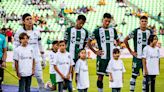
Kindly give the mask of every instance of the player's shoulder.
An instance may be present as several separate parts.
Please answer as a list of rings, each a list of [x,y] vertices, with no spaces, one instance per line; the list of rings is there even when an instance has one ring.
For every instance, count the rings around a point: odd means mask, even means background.
[[[15,34],[20,34],[24,32],[25,32],[24,28],[22,27],[18,29]]]
[[[71,31],[72,28],[74,28],[74,26],[71,26],[67,28],[67,31]]]

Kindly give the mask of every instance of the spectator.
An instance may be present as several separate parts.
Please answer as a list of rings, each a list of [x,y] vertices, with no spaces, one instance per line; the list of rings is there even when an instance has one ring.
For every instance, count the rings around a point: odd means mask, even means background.
[[[13,43],[13,33],[11,28],[7,28],[6,33],[7,42],[9,43],[9,42]]]
[[[106,5],[106,1],[104,0],[99,0],[98,5],[102,6],[100,5]]]
[[[124,17],[121,24],[124,25],[126,24],[125,19]]]

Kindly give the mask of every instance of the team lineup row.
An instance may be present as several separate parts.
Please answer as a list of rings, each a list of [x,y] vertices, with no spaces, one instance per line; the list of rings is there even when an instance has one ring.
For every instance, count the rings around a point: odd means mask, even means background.
[[[88,36],[88,31],[82,27],[85,23],[86,19],[84,15],[79,15],[76,21],[76,25],[74,27],[70,27],[65,31],[64,40],[62,41],[53,41],[52,51],[50,54],[50,75],[52,83],[52,89],[56,89],[56,84],[58,84],[58,91],[61,92],[67,88],[69,92],[72,92],[72,79],[71,75],[75,72],[76,74],[77,88],[79,92],[87,92],[89,85],[89,81],[88,68],[87,64],[85,46],[88,45],[89,47],[97,56],[96,66],[98,78],[97,81],[98,92],[103,92],[103,76],[109,73],[110,85],[111,89],[112,87],[112,92],[120,92],[121,88],[123,85],[123,74],[125,70],[122,60],[119,59],[120,53],[119,49],[114,46],[120,43],[116,30],[113,28],[109,27],[111,16],[109,13],[104,13],[102,21],[102,26],[94,30],[91,36]],[[34,74],[38,82],[40,92],[45,92],[44,84],[42,76],[42,66],[45,67],[45,57],[43,48],[41,44],[41,40],[40,33],[37,29],[33,28],[32,18],[31,15],[26,13],[22,16],[22,20],[23,26],[22,28],[18,30],[14,36],[14,56],[13,56],[15,63],[16,72],[19,79],[19,92],[27,91],[25,92],[30,92],[31,78]],[[156,35],[153,35],[150,29],[147,29],[148,18],[145,16],[140,16],[140,27],[134,30],[125,38],[124,42],[126,46],[129,51],[133,56],[132,76],[130,80],[130,92],[134,92],[136,79],[139,74],[139,71],[142,67],[144,71],[143,92],[149,92],[149,86],[148,82],[151,81],[153,86],[151,86],[151,91],[154,92],[155,90],[155,79],[156,75],[159,75],[159,60],[160,56],[159,54],[159,50],[156,46],[158,39]],[[2,43],[1,49],[3,49],[1,55],[1,61],[2,67],[5,67],[6,53],[5,48],[6,50],[5,41],[3,35],[1,35]],[[134,39],[134,51],[131,50],[128,43],[130,39]],[[94,38],[97,42],[98,50],[96,50],[92,47],[91,42]],[[42,60],[43,62],[41,64],[40,56],[41,52]],[[3,68],[0,68],[2,72],[1,76],[3,77]]]

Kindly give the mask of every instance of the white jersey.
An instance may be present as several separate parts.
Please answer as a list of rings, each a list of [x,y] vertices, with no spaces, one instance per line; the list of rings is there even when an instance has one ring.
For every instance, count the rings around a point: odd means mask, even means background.
[[[20,46],[18,47],[14,50],[14,52],[13,59],[17,61],[18,61],[18,69],[21,76],[31,76],[32,74],[32,68],[34,57],[34,53],[33,48],[29,46],[25,47]]]
[[[70,54],[68,52],[62,53],[59,51],[58,53],[57,51],[56,61],[55,59],[54,65],[56,65],[60,72],[66,77],[69,72],[70,68],[70,66],[73,66],[74,64],[74,63],[73,59],[72,59]],[[56,75],[57,82],[62,82],[63,80],[59,74],[57,72]],[[70,76],[70,79],[68,80],[72,81],[72,79]],[[69,75],[71,76],[71,74]]]
[[[124,66],[123,61],[119,59],[120,60],[113,60],[113,59],[109,61],[106,72],[111,73],[112,73],[113,82],[110,82],[110,83],[109,87],[112,88],[118,88],[123,87],[123,81],[122,83],[123,79],[122,81],[123,72],[125,72],[125,70]]]
[[[43,51],[43,49],[41,43],[40,31],[35,29],[31,31],[28,32],[26,31],[22,28],[16,32],[14,36],[14,48],[15,48],[19,46],[20,46],[19,35],[24,32],[25,33],[27,33],[30,38],[29,39],[28,45],[30,45],[34,50],[34,54],[36,61],[36,62],[40,61],[40,50]]]
[[[54,63],[56,59],[56,57],[57,51],[56,53],[52,51],[51,51],[49,55],[49,67],[50,65],[49,72],[51,74],[55,74],[56,72],[54,68]]]
[[[148,45],[143,49],[143,56],[142,57],[146,59],[146,66],[148,71],[148,75],[159,75],[159,64],[160,52],[158,47],[156,47],[154,48]]]
[[[89,88],[89,79],[88,66],[87,61],[84,61],[80,59],[76,62],[75,69],[75,73],[78,73],[77,78],[77,89],[84,89]]]

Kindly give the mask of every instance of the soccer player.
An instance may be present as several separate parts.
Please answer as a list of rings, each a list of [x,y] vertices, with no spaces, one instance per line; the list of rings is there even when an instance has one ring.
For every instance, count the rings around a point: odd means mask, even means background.
[[[21,28],[15,33],[14,38],[14,48],[18,48],[16,47],[20,46],[20,44],[19,35],[24,32],[27,33],[30,38],[29,37],[28,45],[30,45],[34,50],[34,54],[36,63],[34,64],[36,64],[35,67],[36,65],[35,70],[35,76],[37,80],[39,86],[39,90],[40,92],[44,92],[45,88],[44,90],[44,84],[42,76],[42,67],[45,67],[46,59],[44,53],[44,51],[42,47],[41,42],[40,31],[36,29],[33,27],[32,16],[30,14],[26,13],[22,16],[22,19],[23,27]],[[41,54],[43,62],[41,64],[40,55]]]
[[[5,36],[1,33],[0,34],[0,92],[3,92],[2,89],[1,85],[4,78],[4,69],[2,69],[6,67],[7,50],[6,41],[6,40]]]
[[[56,84],[57,86],[56,77],[56,72],[54,68],[54,65],[53,65],[56,59],[56,55],[58,51],[58,41],[53,41],[52,46],[52,51],[51,51],[49,56],[50,58],[50,63],[49,61],[50,65],[49,71],[50,73],[50,78],[52,85],[50,88],[52,89],[50,90],[56,90]]]
[[[66,50],[66,44],[64,40],[62,41],[60,41],[59,44],[59,51],[57,52],[56,59],[54,63],[54,67],[57,73],[56,72],[56,77],[58,84],[58,92],[64,92],[63,89],[66,88],[67,90],[67,87],[69,92],[73,92],[72,87],[72,79],[71,74],[74,63],[73,59],[71,57],[70,52],[69,54]]]
[[[76,23],[75,27],[71,27],[67,28],[66,32],[65,33],[64,40],[65,40],[67,44],[66,46],[67,46],[66,50],[70,53],[72,58],[73,58],[74,62],[76,62],[78,58],[78,56],[79,50],[85,48],[86,42],[87,44],[88,36],[88,32],[87,30],[83,28],[83,24],[84,25],[86,21],[86,17],[83,15],[79,15],[76,21]]]
[[[109,73],[110,87],[112,88],[112,92],[121,92],[121,87],[123,87],[123,73],[125,72],[125,68],[122,60],[120,58],[119,60],[120,54],[120,50],[117,48],[116,47],[113,51],[113,60],[112,58],[108,64],[107,70],[105,70]]]
[[[28,45],[29,36],[25,33],[21,33],[19,37],[21,44],[21,45],[17,47],[14,51],[13,60],[14,58],[15,63],[16,73],[19,79],[19,92],[30,92],[31,80],[33,74],[34,76],[35,67],[34,52],[32,47]]]
[[[159,63],[160,65],[159,61],[160,57],[160,53],[159,48],[155,45],[157,45],[158,39],[156,35],[151,35],[148,40],[148,44],[143,50],[142,62],[143,64],[143,72],[145,79],[146,77],[146,83],[145,81],[146,86],[146,90],[143,92],[149,92],[149,87],[151,83],[151,92],[155,92],[155,83],[156,75],[159,75],[159,68],[160,70],[159,65],[160,67]]]
[[[103,92],[103,76],[107,74],[106,71],[106,70],[108,63],[113,56],[112,56],[114,45],[114,41],[119,42],[118,36],[116,30],[113,28],[109,27],[110,22],[112,17],[111,18],[111,14],[107,13],[106,12],[103,16],[102,22],[102,26],[94,30],[93,34],[92,35],[88,41],[88,45],[91,50],[97,55],[97,66],[96,64],[98,78],[97,81],[98,92]],[[91,41],[93,40],[96,39],[98,46],[98,50],[96,51],[91,45]]]
[[[81,49],[79,53],[79,57],[78,61],[77,61],[75,66],[76,80],[78,92],[88,92],[87,89],[88,91],[89,85],[89,79],[88,66],[86,58],[86,50],[85,49]]]
[[[150,29],[147,29],[148,19],[149,18],[145,16],[141,16],[140,19],[140,27],[135,29],[131,32],[130,33],[124,40],[124,42],[127,48],[131,54],[132,55],[133,55],[132,73],[132,76],[130,80],[130,92],[134,92],[135,88],[135,85],[137,76],[139,76],[139,71],[142,67],[142,54],[143,48],[147,45],[148,39],[149,37],[152,33]],[[128,40],[131,40],[129,39],[133,39],[134,45],[134,51],[132,51],[129,45]],[[144,88],[144,84],[143,86],[143,90],[145,90]],[[144,80],[143,83],[145,82]]]

